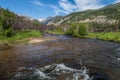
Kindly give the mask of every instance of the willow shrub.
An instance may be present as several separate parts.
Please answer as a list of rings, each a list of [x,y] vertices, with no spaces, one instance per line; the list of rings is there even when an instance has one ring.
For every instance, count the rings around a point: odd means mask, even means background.
[[[66,31],[66,34],[69,34],[75,36],[86,36],[87,35],[87,31],[88,25],[85,23],[73,23],[69,26],[71,27]]]

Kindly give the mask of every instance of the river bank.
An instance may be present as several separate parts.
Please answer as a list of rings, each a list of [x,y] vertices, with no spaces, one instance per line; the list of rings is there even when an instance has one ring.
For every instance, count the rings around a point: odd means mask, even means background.
[[[59,34],[64,35],[62,34],[67,35],[65,34],[70,35],[71,35],[75,37],[86,38],[95,39],[106,40],[104,41],[118,42],[119,44],[120,40],[120,32],[90,32],[92,33],[88,32],[87,31],[86,35],[82,36],[75,33],[68,34],[68,33],[58,30],[55,30],[51,31],[46,31],[49,33],[55,34]]]
[[[100,33],[87,33],[89,34],[85,37],[92,38],[94,38],[108,41],[118,42],[119,44],[120,40],[120,32],[102,32]]]
[[[14,36],[8,37],[7,37],[0,35],[0,45],[9,46],[19,44],[27,44],[28,41],[34,38],[37,38],[42,37],[42,33],[40,31],[34,30],[24,30],[22,31],[18,31]]]

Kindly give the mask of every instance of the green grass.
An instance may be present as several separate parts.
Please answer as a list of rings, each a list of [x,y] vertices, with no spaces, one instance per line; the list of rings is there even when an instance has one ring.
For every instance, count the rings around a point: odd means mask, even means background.
[[[105,32],[107,33],[101,32],[103,33],[90,33],[85,37],[91,38],[95,38],[105,40],[111,41],[120,42],[120,32]]]
[[[63,31],[59,30],[46,30],[46,32],[53,34],[65,34]]]
[[[103,32],[97,32],[95,33],[89,33],[85,36],[75,35],[72,34],[72,36],[84,38],[95,38],[103,40],[111,41],[120,42],[120,32],[105,32],[107,33]],[[47,31],[48,32],[54,34],[68,34],[61,31],[57,30],[49,31],[51,30]]]
[[[27,42],[29,38],[38,37],[42,36],[42,33],[40,31],[32,30],[30,31],[21,31],[17,32],[15,36],[11,37],[8,37],[0,36],[0,44],[8,44],[6,43],[10,44],[19,43],[23,43]]]

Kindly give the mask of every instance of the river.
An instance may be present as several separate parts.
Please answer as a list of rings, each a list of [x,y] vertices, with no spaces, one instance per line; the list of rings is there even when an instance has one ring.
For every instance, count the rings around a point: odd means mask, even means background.
[[[112,42],[98,40],[96,39],[86,39],[68,36],[69,35],[46,35],[46,36],[42,38],[49,38],[53,37],[56,39],[49,40],[34,44],[30,44],[24,45],[20,44],[13,46],[0,46],[0,80],[120,80],[120,44]]]

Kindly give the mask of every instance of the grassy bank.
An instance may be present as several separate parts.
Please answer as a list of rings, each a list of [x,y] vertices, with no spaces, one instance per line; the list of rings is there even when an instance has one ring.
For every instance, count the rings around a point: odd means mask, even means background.
[[[65,34],[63,31],[59,30],[55,29],[57,30],[46,30],[47,33],[54,34]]]
[[[107,33],[101,32],[103,33],[87,33],[89,34],[85,37],[91,38],[95,38],[105,40],[111,41],[120,42],[120,32],[105,32]]]
[[[120,32],[95,32],[97,33],[93,32],[95,33],[86,33],[88,34],[84,36],[69,34],[76,37],[89,38],[95,38],[103,40],[112,41],[116,42],[120,42]],[[56,30],[52,31],[48,31],[49,33],[56,34],[68,34],[65,32],[66,33],[59,31]]]
[[[21,31],[17,32],[14,36],[10,37],[0,36],[0,44],[10,44],[23,43],[27,42],[29,39],[29,38],[38,37],[42,36],[42,33],[40,31],[32,30],[30,31]]]

